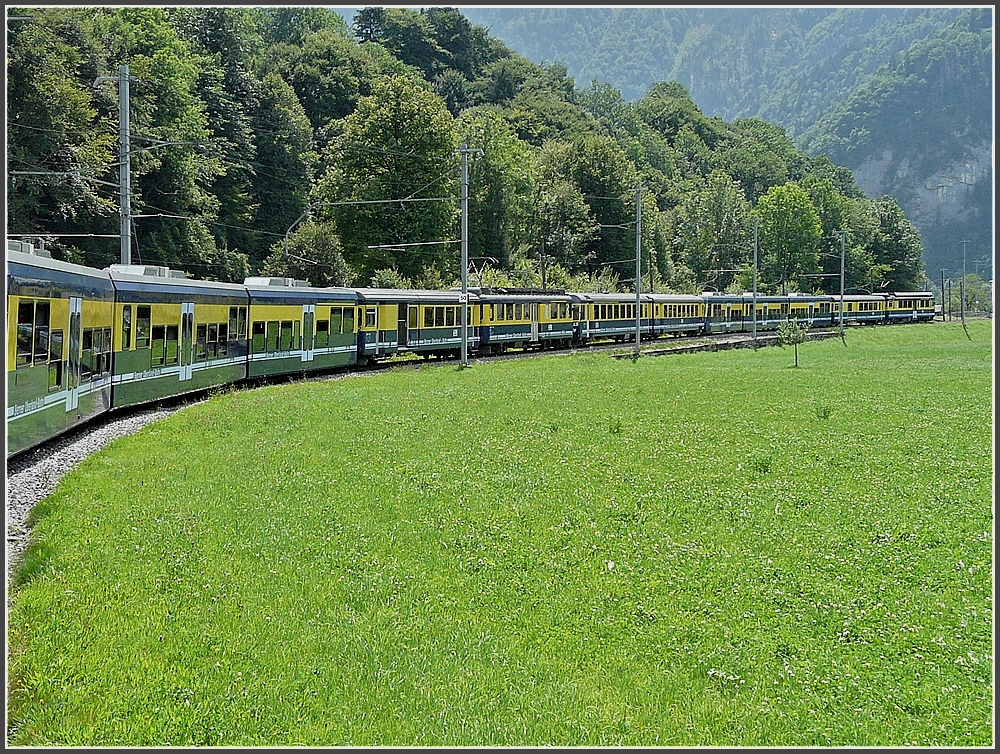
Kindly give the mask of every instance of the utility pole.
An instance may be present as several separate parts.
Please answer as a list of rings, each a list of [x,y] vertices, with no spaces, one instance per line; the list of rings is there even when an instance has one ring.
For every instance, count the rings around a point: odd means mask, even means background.
[[[966,247],[969,242],[968,240],[962,240],[961,242],[963,246],[963,270],[962,279],[960,284],[961,306],[961,321],[964,329],[965,325],[965,313],[966,305],[964,287],[967,274],[966,263]]]
[[[941,271],[941,294],[942,316],[942,321],[946,320],[945,319],[945,295],[944,278],[944,274],[945,270],[943,268]]]
[[[117,81],[119,86],[119,178],[120,212],[121,216],[120,231],[121,265],[131,264],[131,241],[130,140],[129,101],[130,95],[129,86],[130,78],[128,64],[119,64],[118,77],[96,77],[94,85],[106,81]]]
[[[843,320],[844,312],[845,270],[845,246],[847,230],[841,230],[841,250],[840,291],[839,322],[839,327],[841,340],[846,344],[844,337],[844,324]]]
[[[752,332],[753,346],[756,350],[757,344],[757,287],[758,283],[757,276],[758,254],[758,242],[759,218],[754,216],[754,236],[753,259],[753,274],[752,321],[753,325]]]
[[[634,351],[634,357],[638,358],[640,353],[641,327],[641,302],[640,298],[641,288],[641,201],[642,187],[640,183],[636,190],[636,273],[635,277],[636,315],[636,329]]]
[[[461,156],[461,281],[462,287],[460,299],[462,306],[461,367],[468,367],[468,322],[469,318],[468,295],[468,154],[473,153],[483,154],[481,149],[470,149],[466,143],[458,151]]]

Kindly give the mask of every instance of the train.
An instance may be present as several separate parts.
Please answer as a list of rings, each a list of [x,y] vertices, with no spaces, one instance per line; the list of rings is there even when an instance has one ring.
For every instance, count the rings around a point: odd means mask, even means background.
[[[339,369],[364,368],[385,359],[412,353],[423,358],[458,356],[464,339],[469,356],[496,355],[512,350],[568,349],[600,341],[636,341],[636,294],[578,293],[555,290],[456,289],[435,291],[359,288],[318,288],[290,278],[253,276],[238,284],[192,279],[181,271],[155,265],[113,265],[101,270],[53,259],[30,244],[7,241],[7,458],[24,452],[101,415],[232,384]],[[640,293],[639,331],[641,339],[774,329],[791,319],[816,327],[836,327],[840,321],[840,296],[794,294],[788,296]],[[935,300],[929,291],[843,296],[845,324],[908,323],[934,320]],[[462,337],[463,309],[468,312],[466,336]]]

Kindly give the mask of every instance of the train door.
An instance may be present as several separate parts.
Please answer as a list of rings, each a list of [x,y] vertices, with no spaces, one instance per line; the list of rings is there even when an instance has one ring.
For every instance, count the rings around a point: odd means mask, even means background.
[[[408,313],[409,309],[408,305],[404,303],[398,304],[397,325],[397,346],[401,348],[405,346],[409,345],[408,338]]]
[[[81,334],[82,299],[78,297],[70,297],[69,342],[69,349],[67,369],[67,388],[66,411],[77,410],[79,402],[80,378]]]
[[[536,343],[539,339],[539,324],[538,320],[539,314],[538,309],[539,305],[533,302],[530,306],[531,332],[531,341]]]
[[[194,349],[194,325],[193,321],[194,307],[194,302],[183,302],[181,306],[181,343],[179,381],[190,380],[192,376]]]
[[[302,326],[302,362],[308,362],[313,360],[314,352],[314,336],[315,304],[307,304],[303,305]]]

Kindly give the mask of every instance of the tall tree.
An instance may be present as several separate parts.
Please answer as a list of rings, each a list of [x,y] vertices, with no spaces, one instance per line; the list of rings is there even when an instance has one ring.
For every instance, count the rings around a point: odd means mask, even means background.
[[[415,279],[427,263],[448,264],[447,246],[405,247],[400,252],[374,247],[453,240],[457,205],[454,201],[416,201],[427,199],[445,199],[456,196],[458,178],[454,121],[443,103],[424,83],[402,76],[379,79],[371,96],[361,98],[356,111],[345,119],[343,134],[330,149],[328,157],[331,167],[313,193],[317,202],[377,201],[382,203],[327,205],[344,245],[345,258],[363,281],[377,269],[396,267],[403,276]]]
[[[822,229],[819,218],[806,191],[793,182],[780,186],[772,187],[760,200],[753,214],[760,218],[759,228],[760,270],[764,284],[785,294],[791,289],[800,290],[799,282],[801,274],[811,274],[816,271],[818,263],[818,252]]]
[[[878,288],[891,291],[906,291],[921,290],[925,281],[924,266],[921,256],[922,248],[919,232],[906,217],[896,200],[883,194],[869,204],[869,214],[874,222],[875,230],[871,242],[871,248],[875,263],[886,267],[886,276],[878,284]]]
[[[8,11],[21,19],[7,19],[7,196],[8,234],[39,233],[118,233],[117,201],[114,192],[84,178],[116,179],[114,174],[105,167],[116,161],[116,124],[101,120],[92,84],[102,67],[99,50],[90,40],[85,15],[78,9],[52,8]],[[83,248],[116,250],[116,244],[106,241],[78,242],[69,238],[48,240],[48,247],[72,261],[85,261]]]

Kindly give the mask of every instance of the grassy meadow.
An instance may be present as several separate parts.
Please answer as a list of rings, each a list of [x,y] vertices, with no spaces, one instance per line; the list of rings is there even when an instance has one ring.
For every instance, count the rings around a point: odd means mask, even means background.
[[[767,348],[622,360],[586,353],[458,368],[450,364],[223,393],[115,442],[70,473],[33,513],[33,542],[13,583],[8,618],[8,744],[93,746],[438,745],[990,746],[994,741],[992,322],[971,321],[968,339],[957,322],[848,330],[846,346],[836,339],[803,344],[795,370],[792,349]]]

